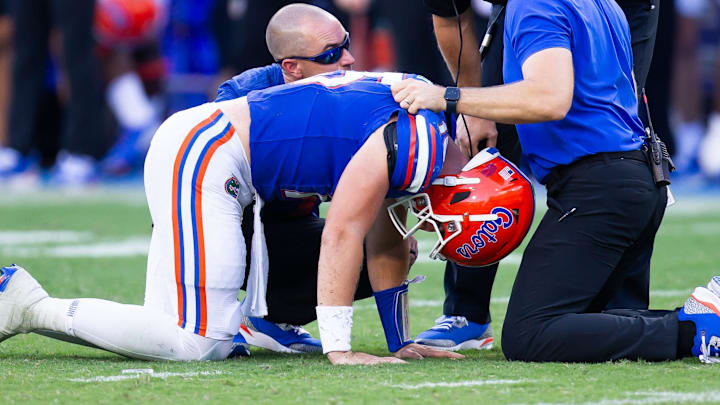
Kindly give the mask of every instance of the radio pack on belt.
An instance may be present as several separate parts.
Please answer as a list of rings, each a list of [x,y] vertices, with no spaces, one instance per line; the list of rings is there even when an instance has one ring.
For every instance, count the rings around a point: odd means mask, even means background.
[[[651,120],[649,107],[644,87],[642,88],[642,95],[647,114],[648,122],[648,128],[645,129],[646,135],[645,141],[647,148],[648,159],[655,184],[659,187],[670,185],[670,173],[676,169],[670,157],[665,144],[656,134]]]

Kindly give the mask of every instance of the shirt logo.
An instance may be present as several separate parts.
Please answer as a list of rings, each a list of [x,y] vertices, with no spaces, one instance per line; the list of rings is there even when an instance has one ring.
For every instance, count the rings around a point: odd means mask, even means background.
[[[485,221],[482,225],[471,238],[469,242],[464,244],[455,250],[457,253],[466,259],[470,259],[489,243],[497,243],[496,233],[501,229],[506,229],[512,226],[514,222],[514,218],[512,212],[508,209],[504,207],[496,207],[491,210],[491,214],[497,215],[498,219],[491,221]]]
[[[239,190],[240,184],[238,179],[234,176],[232,176],[232,177],[226,180],[224,188],[227,193],[234,198],[238,199],[237,198],[239,194]]]

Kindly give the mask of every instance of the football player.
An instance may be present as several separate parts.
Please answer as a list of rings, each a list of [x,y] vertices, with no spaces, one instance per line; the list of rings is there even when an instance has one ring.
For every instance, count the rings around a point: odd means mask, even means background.
[[[0,272],[0,341],[19,333],[39,331],[134,358],[156,360],[219,360],[238,352],[232,341],[239,328],[241,315],[264,316],[267,312],[264,294],[267,274],[267,257],[259,212],[264,202],[310,192],[332,200],[323,234],[318,272],[318,320],[323,349],[333,364],[372,364],[427,357],[460,358],[464,356],[416,344],[409,338],[407,318],[408,241],[396,232],[385,209],[394,203],[393,198],[422,193],[442,173],[460,173],[465,161],[452,142],[443,115],[424,110],[411,116],[394,101],[388,85],[408,77],[423,78],[394,73],[337,72],[251,93],[247,97],[216,103],[209,103],[174,114],[161,125],[153,140],[145,164],[145,189],[154,226],[148,260],[145,305],[126,305],[98,299],[54,299],[20,266],[5,267]],[[352,299],[363,255],[364,239],[369,273],[389,347],[396,357],[379,357],[351,351]],[[460,228],[481,235],[486,221],[495,221],[495,229],[509,221],[499,213],[485,213],[473,198],[460,218],[434,215],[429,204],[413,203],[413,209],[443,225],[442,234]],[[245,275],[245,243],[238,231],[245,206],[256,199],[248,294],[242,304],[237,297]],[[455,251],[441,250],[450,259],[463,255],[485,259],[477,243]],[[444,180],[437,185],[452,190],[479,182],[481,178]],[[526,190],[529,184],[512,171],[502,175],[528,184],[515,192]],[[404,218],[404,213],[394,213],[395,218]]]

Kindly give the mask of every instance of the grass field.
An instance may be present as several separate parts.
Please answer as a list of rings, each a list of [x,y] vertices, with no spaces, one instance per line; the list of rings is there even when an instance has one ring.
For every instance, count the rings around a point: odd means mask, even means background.
[[[322,355],[285,355],[254,349],[251,358],[221,362],[155,363],[129,360],[112,354],[56,341],[36,335],[22,335],[0,343],[0,404],[63,403],[254,403],[526,403],[590,403],[613,404],[700,403],[720,402],[720,366],[703,365],[695,359],[663,363],[625,362],[598,364],[530,364],[506,362],[499,348],[499,337],[508,298],[520,257],[518,251],[501,264],[493,292],[492,313],[497,346],[489,352],[466,352],[468,358],[461,361],[414,361],[407,365],[333,368]],[[0,196],[0,264],[15,262],[29,269],[51,294],[58,297],[94,297],[139,304],[143,298],[146,248],[150,237],[150,220],[141,190],[117,191],[102,190],[69,197],[50,192],[21,196]],[[706,283],[711,275],[720,273],[720,197],[680,198],[679,204],[669,210],[656,242],[651,287],[651,307],[672,308],[681,305],[695,286]],[[412,275],[426,274],[427,282],[411,287],[411,328],[414,335],[429,327],[441,312],[443,265],[423,260],[414,267]],[[353,348],[377,354],[386,354],[386,345],[372,299],[356,303]],[[307,328],[317,336],[315,322]]]

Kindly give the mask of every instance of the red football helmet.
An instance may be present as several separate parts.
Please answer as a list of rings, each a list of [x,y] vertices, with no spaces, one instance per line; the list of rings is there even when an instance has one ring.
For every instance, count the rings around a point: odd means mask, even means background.
[[[534,191],[530,180],[515,166],[503,158],[495,148],[487,148],[479,153],[468,162],[459,174],[439,176],[425,192],[401,199],[388,208],[392,221],[405,239],[426,224],[430,224],[438,236],[438,240],[430,253],[430,257],[450,260],[463,266],[476,267],[485,266],[498,262],[518,247],[528,232],[534,216]],[[408,230],[401,221],[394,208],[401,205],[410,207],[408,211],[418,219],[418,223]]]
[[[165,0],[98,0],[96,4],[95,31],[100,40],[109,44],[139,42],[157,33],[165,23],[166,17],[165,9],[166,7]]]

